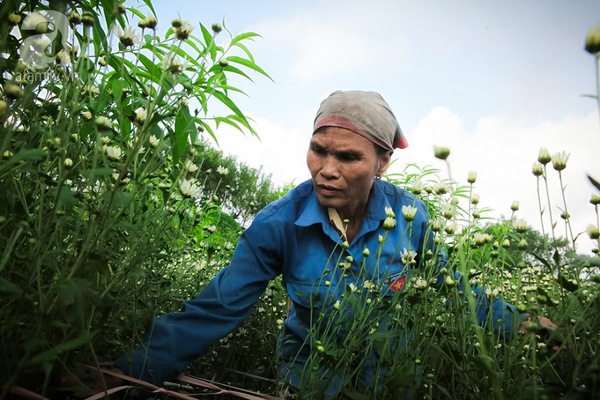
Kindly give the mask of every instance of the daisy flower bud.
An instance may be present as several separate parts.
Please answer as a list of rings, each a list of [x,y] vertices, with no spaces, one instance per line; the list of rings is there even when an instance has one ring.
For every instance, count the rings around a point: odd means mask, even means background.
[[[413,221],[415,217],[417,212],[417,208],[409,205],[405,205],[403,206],[402,207],[402,211],[404,218],[407,222],[409,222]]]
[[[539,152],[538,158],[538,162],[544,165],[545,165],[552,160],[552,158],[549,152],[546,148],[541,148]]]
[[[456,286],[456,282],[450,275],[446,275],[445,279],[444,280],[445,285],[449,287],[453,287]]]
[[[77,25],[81,23],[82,22],[82,18],[80,14],[75,10],[73,10],[69,15],[69,22],[73,25]]]
[[[591,195],[590,203],[594,205],[600,205],[600,195],[594,194]]]
[[[143,19],[138,22],[138,27],[142,28],[143,29],[147,28],[151,29],[155,29],[157,25],[157,21],[155,17],[152,15],[148,15],[147,17]]]
[[[424,290],[429,286],[427,281],[424,279],[420,277],[415,281],[414,285],[417,290]]]
[[[94,14],[88,11],[84,11],[83,14],[83,15],[80,20],[85,26],[93,26],[95,21],[94,20]],[[77,25],[77,23],[74,23],[74,25]],[[75,21],[77,20],[75,19],[74,19]]]
[[[111,127],[111,123],[109,119],[104,116],[98,116],[94,121],[98,129],[110,129]]]
[[[450,149],[446,147],[442,147],[434,146],[434,156],[439,159],[442,160],[446,160],[448,157],[450,153]]]
[[[389,230],[393,229],[396,225],[396,221],[395,218],[390,217],[386,217],[386,218],[383,223],[383,227],[385,230]]]
[[[106,150],[107,157],[112,160],[118,160],[122,157],[122,152],[120,148],[112,146],[107,146],[105,152]]]
[[[217,23],[213,23],[212,25],[212,29],[215,34],[217,34],[221,32],[223,28],[222,28],[221,24]]]
[[[228,168],[222,166],[218,166],[216,171],[219,175],[223,176],[227,176],[229,173],[229,172]]]
[[[188,198],[195,197],[195,198],[199,197],[200,193],[200,189],[196,183],[195,180],[186,180],[184,179],[180,185],[180,190],[183,196]],[[216,231],[216,226],[215,229]]]
[[[532,171],[533,175],[538,177],[542,175],[543,175],[543,166],[540,162],[536,161],[533,165],[532,167]]]
[[[449,224],[445,226],[444,230],[447,234],[451,235],[456,233],[458,229],[458,225],[455,223],[449,223]]]
[[[480,196],[481,195],[473,193],[475,194],[472,194],[470,200],[471,204],[476,205],[479,203],[480,199]]]
[[[21,21],[21,17],[19,14],[13,13],[11,12],[8,17],[8,21],[11,26],[15,26],[18,25]]]
[[[44,16],[38,12],[33,12],[27,16],[23,22],[24,27],[30,30],[34,30],[38,33],[42,34],[43,33],[47,33],[49,30],[50,21]]]
[[[114,28],[117,35],[121,43],[125,48],[134,46],[134,44],[139,43],[139,36],[132,27],[128,26],[123,30],[117,25],[115,25]]]
[[[477,232],[473,234],[473,239],[476,246],[479,247],[485,244],[491,240],[491,236],[490,235],[486,233]]]
[[[443,221],[439,219],[434,219],[436,220],[431,220],[430,224],[431,226],[432,231],[437,233],[438,232],[442,230],[443,226]]]
[[[67,168],[71,168],[73,165],[73,160],[69,158],[66,158],[64,161],[64,166]]]
[[[443,216],[447,219],[450,219],[454,217],[454,208],[451,204],[447,203],[442,203],[441,206]]]
[[[516,200],[512,202],[511,206],[511,210],[514,212],[518,211],[519,209],[519,205],[520,207],[519,201],[516,201]]]
[[[447,193],[448,193],[448,186],[443,182],[437,182],[433,187],[433,191],[438,195],[443,195]]]
[[[521,239],[517,246],[519,250],[526,250],[528,246],[528,245],[527,241],[523,238],[524,239]]]
[[[552,161],[553,167],[556,171],[560,171],[565,169],[568,160],[570,155],[563,151],[561,152],[555,153],[552,157]]]
[[[133,120],[134,124],[138,125],[139,126],[143,125],[147,117],[147,111],[144,107],[140,107],[135,110],[135,112]]]
[[[595,226],[591,224],[587,226],[586,230],[588,234],[591,239],[595,240],[600,238],[600,230]]]
[[[22,97],[24,93],[22,88],[20,86],[13,84],[5,84],[4,87],[4,94],[5,94],[7,98],[12,99],[14,100]]]
[[[519,219],[514,222],[514,227],[517,232],[522,233],[526,232],[527,230],[527,222],[523,219]]]
[[[600,50],[600,23],[594,27],[588,30],[586,37],[585,44],[585,50],[591,54],[597,54]]]
[[[475,171],[469,171],[468,173],[467,182],[471,184],[475,183],[476,181],[477,176],[477,172]]]
[[[421,180],[417,180],[412,183],[412,193],[416,195],[420,195],[424,188],[424,185],[422,181]]]
[[[186,21],[180,21],[180,25],[175,29],[175,33],[178,39],[180,40],[184,40],[188,39],[194,27],[191,25]]]

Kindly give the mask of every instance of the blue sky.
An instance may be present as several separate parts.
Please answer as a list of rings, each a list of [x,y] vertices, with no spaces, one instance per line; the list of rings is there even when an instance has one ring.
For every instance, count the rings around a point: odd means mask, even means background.
[[[236,99],[243,110],[255,119],[261,141],[225,128],[219,130],[219,144],[224,151],[273,175],[275,182],[300,181],[308,178],[305,162],[305,154],[315,113],[321,100],[336,89],[358,89],[379,91],[390,104],[409,140],[410,148],[395,153],[396,162],[391,171],[411,162],[443,169],[444,165],[433,157],[433,145],[451,147],[452,178],[465,183],[468,170],[479,172],[475,190],[481,197],[481,205],[497,210],[490,217],[509,213],[513,199],[522,202],[518,216],[539,227],[535,183],[531,168],[541,146],[552,152],[565,151],[571,155],[563,177],[568,186],[567,202],[577,233],[596,220],[589,200],[593,189],[586,179],[586,172],[600,178],[600,164],[596,160],[600,147],[600,121],[596,102],[583,94],[596,94],[594,58],[583,50],[586,31],[600,22],[600,0],[459,1],[356,0],[262,1],[209,1],[173,0],[155,2],[160,30],[165,30],[173,18],[179,16],[194,25],[224,22],[232,34],[253,31],[263,36],[249,46],[257,61],[272,77],[274,82],[256,75],[253,83],[241,83],[249,97]],[[579,241],[581,250],[588,250],[591,244],[585,233]],[[553,174],[550,181],[555,197],[558,183]]]

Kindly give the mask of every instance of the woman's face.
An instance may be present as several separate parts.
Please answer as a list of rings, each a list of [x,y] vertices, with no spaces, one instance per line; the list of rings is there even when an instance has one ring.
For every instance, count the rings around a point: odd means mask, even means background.
[[[311,139],[307,155],[307,162],[319,203],[324,206],[334,208],[340,213],[343,218],[352,218],[357,211],[362,212],[368,200],[369,195],[375,176],[383,174],[389,163],[391,155],[390,151],[384,155],[378,155],[374,144],[367,139],[347,129],[334,127],[328,127],[314,134]]]

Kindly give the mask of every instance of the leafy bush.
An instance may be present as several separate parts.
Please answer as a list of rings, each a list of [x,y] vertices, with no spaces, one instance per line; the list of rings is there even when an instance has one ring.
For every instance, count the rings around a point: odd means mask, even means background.
[[[255,62],[245,43],[258,36],[251,32],[229,37],[224,47],[215,40],[229,33],[219,24],[197,27],[198,38],[189,23],[175,19],[163,39],[155,34],[156,17],[149,0],[144,1],[152,14],[124,8],[117,0],[50,2],[55,13],[36,13],[48,8],[45,3],[10,0],[0,4],[0,60],[2,95],[0,102],[0,246],[4,249],[0,261],[0,378],[4,399],[11,385],[23,385],[39,393],[51,393],[51,376],[58,370],[71,368],[78,361],[93,363],[114,358],[137,344],[156,316],[177,309],[182,301],[196,294],[229,260],[240,232],[257,211],[287,189],[274,188],[269,178],[213,149],[202,135],[216,136],[215,126],[224,123],[256,133],[232,98],[242,90],[231,85],[230,76],[267,75]],[[352,309],[353,319],[333,326],[320,318],[326,329],[310,331],[314,350],[305,374],[306,394],[318,399],[323,385],[318,366],[326,365],[352,378],[363,364],[368,350],[376,349],[381,358],[379,368],[388,370],[385,380],[368,387],[349,383],[343,393],[351,399],[394,398],[420,380],[417,396],[425,399],[552,398],[581,399],[600,398],[599,332],[600,286],[598,258],[576,254],[566,203],[561,205],[565,235],[556,234],[557,222],[550,213],[540,234],[518,218],[518,203],[507,220],[491,221],[474,193],[476,174],[469,174],[466,185],[440,177],[440,170],[409,165],[403,173],[386,178],[421,197],[430,209],[436,245],[448,255],[448,264],[440,271],[434,254],[424,255],[421,268],[414,270],[406,291],[382,300],[375,287],[352,288],[341,302],[332,304],[333,313]],[[205,377],[259,391],[276,393],[276,341],[287,311],[288,298],[279,281],[272,282],[243,327],[217,343],[189,370]],[[533,318],[522,333],[513,328],[511,340],[474,322],[474,294],[456,279],[456,273],[491,300],[502,297]],[[555,205],[542,204],[551,160],[564,192],[561,174],[568,158],[558,152],[554,159],[543,151],[532,171],[538,180],[541,216]],[[598,240],[600,195],[591,196],[597,222],[588,229],[589,237]],[[534,319],[546,315],[560,325],[556,332],[545,331]],[[213,106],[223,107],[229,115],[208,116]],[[349,329],[342,344],[334,340],[340,329]],[[137,21],[142,33],[126,26],[129,19]],[[407,339],[411,346],[396,347],[392,344]],[[437,149],[438,157],[447,157],[449,149]]]
[[[234,184],[259,186],[260,190],[245,190],[246,196],[256,196],[257,207],[267,202],[275,191],[269,179],[242,165],[245,174],[208,173],[197,165],[226,161],[232,172],[237,165],[214,154],[200,138],[205,133],[215,137],[215,126],[223,122],[256,133],[231,96],[242,91],[228,82],[231,74],[249,79],[248,72],[266,73],[256,64],[246,44],[258,35],[250,32],[228,37],[225,48],[217,43],[216,38],[230,33],[217,23],[210,29],[175,20],[163,39],[155,35],[156,15],[125,8],[117,0],[100,2],[49,3],[59,8],[50,10],[42,3],[11,1],[1,4],[0,52],[7,56],[1,59],[0,142],[0,246],[4,249],[0,263],[0,319],[1,381],[9,384],[35,381],[34,389],[43,391],[56,367],[76,360],[95,361],[97,352],[107,359],[136,342],[155,316],[172,309],[206,282],[202,264],[208,262],[213,269],[224,264],[242,227],[220,209],[218,198],[230,193]],[[232,114],[213,117],[207,111],[217,102]],[[245,220],[257,209],[239,206]],[[130,20],[139,21],[140,31],[127,26]],[[223,233],[215,240],[215,229]]]

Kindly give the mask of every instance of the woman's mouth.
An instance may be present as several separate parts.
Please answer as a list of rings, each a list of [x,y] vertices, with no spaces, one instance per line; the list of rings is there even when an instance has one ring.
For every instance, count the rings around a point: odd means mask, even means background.
[[[318,186],[317,184],[317,189],[320,194],[325,197],[332,197],[336,195],[341,190],[337,188],[332,186],[319,184]]]

